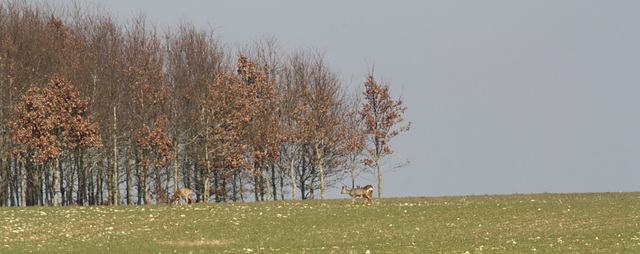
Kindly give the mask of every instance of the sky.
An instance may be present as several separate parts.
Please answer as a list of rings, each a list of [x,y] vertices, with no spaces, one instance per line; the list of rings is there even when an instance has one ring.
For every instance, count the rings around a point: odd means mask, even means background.
[[[213,29],[222,41],[230,45],[244,44],[265,36],[274,36],[287,53],[301,48],[322,50],[329,65],[353,91],[363,85],[366,73],[374,66],[376,79],[389,85],[393,98],[402,97],[407,107],[404,118],[412,123],[411,130],[396,137],[390,145],[395,152],[384,166],[390,168],[407,159],[411,165],[384,174],[382,184],[384,197],[420,197],[528,193],[622,192],[640,191],[640,31],[640,1],[305,1],[189,1],[149,0],[143,1],[113,0],[97,1],[114,16],[124,21],[143,12],[160,29],[174,27],[185,21],[204,29]],[[366,175],[358,179],[357,184],[375,184],[374,176]],[[337,187],[327,191],[327,198],[344,198]],[[48,3],[67,4],[72,0],[55,0]],[[342,184],[351,184],[346,178]]]

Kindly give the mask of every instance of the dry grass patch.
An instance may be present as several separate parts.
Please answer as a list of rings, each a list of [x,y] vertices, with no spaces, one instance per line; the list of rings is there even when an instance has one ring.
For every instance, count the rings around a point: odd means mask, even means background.
[[[214,246],[225,245],[231,243],[230,241],[224,240],[198,240],[194,241],[155,241],[159,244],[166,245],[189,246]]]

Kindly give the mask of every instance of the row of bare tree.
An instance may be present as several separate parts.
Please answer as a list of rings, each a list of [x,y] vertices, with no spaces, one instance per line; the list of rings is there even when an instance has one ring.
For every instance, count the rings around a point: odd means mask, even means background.
[[[350,173],[354,180],[362,163],[369,166],[378,177],[378,190],[381,197],[381,158],[393,152],[388,147],[389,139],[410,126],[398,127],[405,109],[400,98],[394,101],[389,95],[388,86],[379,84],[369,74],[363,93],[358,96],[350,95],[336,73],[329,68],[321,53],[304,49],[286,55],[273,38],[264,38],[234,51],[225,46],[211,31],[200,30],[186,23],[161,34],[142,16],[120,25],[109,15],[80,6],[70,12],[19,1],[0,2],[0,206],[55,205],[145,204],[166,202],[168,194],[182,187],[193,188],[198,202],[243,201],[252,195],[256,200],[314,198],[317,190],[324,199],[326,189]]]

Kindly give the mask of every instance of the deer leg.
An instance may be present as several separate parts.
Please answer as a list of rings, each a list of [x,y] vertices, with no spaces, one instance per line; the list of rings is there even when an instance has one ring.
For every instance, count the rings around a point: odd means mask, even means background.
[[[372,204],[372,200],[371,196],[366,193],[363,195],[364,200],[364,204],[368,203],[366,202],[371,202]]]

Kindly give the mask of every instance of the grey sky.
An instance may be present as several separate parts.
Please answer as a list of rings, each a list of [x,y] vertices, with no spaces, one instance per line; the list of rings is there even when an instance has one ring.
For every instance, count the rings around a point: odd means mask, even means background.
[[[566,192],[640,191],[640,31],[640,1],[296,1],[117,1],[104,2],[115,17],[127,18],[144,11],[159,28],[176,25],[183,19],[200,27],[213,27],[225,44],[245,43],[264,35],[275,35],[288,53],[304,46],[326,51],[326,59],[351,87],[361,86],[370,65],[375,64],[376,79],[388,81],[395,98],[402,95],[408,107],[405,118],[413,122],[412,130],[396,138],[392,145],[396,153],[387,166],[409,158],[411,166],[384,175],[383,195],[387,197]],[[328,198],[343,198],[337,189],[328,191]],[[374,183],[373,177],[358,180],[360,184]]]

